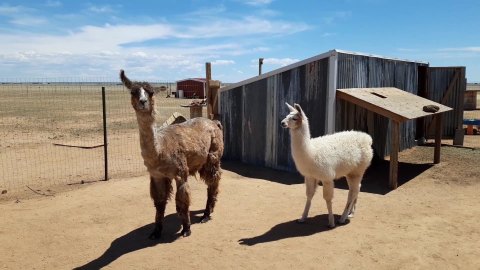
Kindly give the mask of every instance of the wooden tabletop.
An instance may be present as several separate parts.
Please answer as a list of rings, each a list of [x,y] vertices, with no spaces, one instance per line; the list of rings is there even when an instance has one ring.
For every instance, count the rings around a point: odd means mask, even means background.
[[[389,118],[399,122],[403,122],[409,120],[450,111],[452,108],[399,89],[391,87],[387,87],[383,88],[359,88],[337,89],[337,97]],[[432,105],[438,106],[439,110],[433,113],[424,111],[423,106]]]

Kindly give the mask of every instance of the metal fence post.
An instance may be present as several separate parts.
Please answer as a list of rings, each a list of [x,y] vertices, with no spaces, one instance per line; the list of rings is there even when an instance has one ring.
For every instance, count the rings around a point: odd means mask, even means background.
[[[102,87],[102,98],[103,118],[103,125],[104,145],[104,164],[105,176],[104,181],[108,180],[108,146],[107,131],[106,112],[106,104],[105,91],[105,87]]]

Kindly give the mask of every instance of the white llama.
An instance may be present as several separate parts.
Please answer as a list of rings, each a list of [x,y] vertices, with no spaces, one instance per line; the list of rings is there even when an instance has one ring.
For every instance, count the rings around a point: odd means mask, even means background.
[[[334,191],[334,180],[339,178],[345,176],[348,182],[349,190],[347,203],[344,211],[339,221],[341,223],[345,223],[347,217],[353,217],[355,206],[360,189],[362,177],[369,166],[373,157],[372,142],[372,138],[368,134],[357,131],[344,131],[315,138],[311,138],[308,120],[301,107],[296,103],[293,107],[286,103],[290,112],[281,122],[282,127],[289,128],[291,139],[291,147],[292,155],[297,169],[305,178],[307,200],[302,217],[298,220],[301,224],[306,221],[312,200],[319,182],[322,182],[323,188],[323,196],[326,201],[328,212],[329,227],[335,227],[334,217],[332,211],[332,202]]]

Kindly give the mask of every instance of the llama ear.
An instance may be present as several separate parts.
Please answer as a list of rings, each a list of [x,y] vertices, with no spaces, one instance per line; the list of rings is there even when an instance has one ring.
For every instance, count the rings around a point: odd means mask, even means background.
[[[289,104],[286,102],[285,103],[286,105],[290,111],[291,112],[296,112],[295,108],[294,108]]]
[[[120,71],[120,78],[123,84],[129,89],[131,89],[132,83],[126,76],[124,71],[122,68]]]
[[[299,113],[303,114],[303,111],[299,104],[295,103],[294,106],[294,107]]]

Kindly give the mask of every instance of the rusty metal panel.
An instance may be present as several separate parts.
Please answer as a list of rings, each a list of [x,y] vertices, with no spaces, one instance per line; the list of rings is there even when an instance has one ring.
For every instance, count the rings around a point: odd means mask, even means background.
[[[362,55],[339,53],[338,58],[338,65],[337,88],[351,88],[384,87],[395,87],[417,95],[418,87],[418,66],[426,64],[413,62]],[[390,154],[390,133],[389,120],[386,118],[344,101],[337,101],[336,108],[337,115],[336,122],[336,131],[352,129],[362,130],[371,134],[374,140],[374,148],[377,155],[383,157]],[[416,121],[409,121],[400,125],[400,150],[406,149],[416,145],[415,137],[416,129]]]

